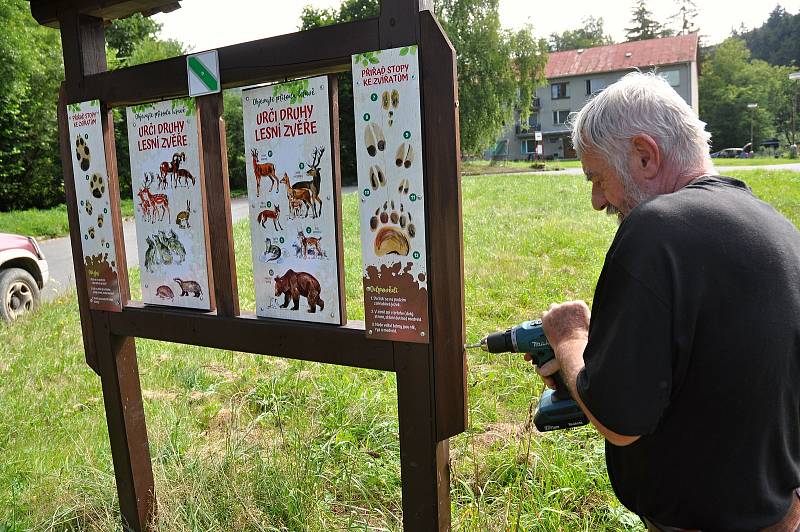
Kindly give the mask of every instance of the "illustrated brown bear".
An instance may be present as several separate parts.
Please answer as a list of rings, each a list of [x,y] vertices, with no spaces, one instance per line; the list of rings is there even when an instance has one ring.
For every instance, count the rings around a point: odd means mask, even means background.
[[[288,307],[290,298],[294,304],[291,310],[299,310],[299,297],[302,296],[306,297],[309,307],[308,312],[315,313],[317,305],[321,311],[324,309],[324,302],[320,297],[321,288],[317,279],[309,273],[303,272],[295,272],[290,269],[282,276],[277,276],[274,278],[275,288],[275,296],[278,297],[283,294],[285,298],[281,308]]]

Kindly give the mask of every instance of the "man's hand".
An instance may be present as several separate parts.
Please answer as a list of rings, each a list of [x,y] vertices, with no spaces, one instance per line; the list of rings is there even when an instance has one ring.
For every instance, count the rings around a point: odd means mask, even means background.
[[[558,353],[557,346],[564,342],[578,340],[587,341],[590,318],[590,310],[584,301],[571,301],[559,304],[551,304],[549,308],[542,316],[543,330],[554,350]]]

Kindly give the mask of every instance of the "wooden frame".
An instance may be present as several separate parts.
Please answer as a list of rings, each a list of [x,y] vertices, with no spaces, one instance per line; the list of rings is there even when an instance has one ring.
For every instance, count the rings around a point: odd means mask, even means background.
[[[411,531],[450,529],[449,460],[448,438],[465,430],[467,421],[463,263],[456,70],[454,50],[430,10],[430,0],[382,0],[380,17],[219,48],[221,80],[223,88],[349,70],[353,54],[419,43],[420,54],[426,203],[437,207],[426,212],[430,323],[430,344],[416,344],[366,339],[363,323],[351,322],[344,327],[259,318],[240,314],[233,245],[222,94],[197,97],[213,291],[217,307],[215,313],[152,307],[129,301],[128,276],[120,277],[123,308],[121,312],[90,311],[80,243],[71,150],[67,125],[66,104],[99,98],[103,106],[103,124],[110,182],[117,184],[110,107],[188,96],[184,56],[107,73],[104,51],[103,10],[95,0],[78,0],[66,8],[57,0],[32,0],[33,13],[57,13],[64,51],[66,78],[59,98],[59,128],[79,306],[87,362],[101,378],[119,499],[124,525],[134,530],[147,530],[156,513],[153,480],[134,339],[138,337],[395,372],[397,379],[404,528]],[[125,265],[118,192],[112,185],[113,222],[119,265]],[[119,3],[109,2],[109,18],[122,16]],[[147,10],[158,10],[158,2],[147,0]],[[271,338],[266,353],[264,336]]]

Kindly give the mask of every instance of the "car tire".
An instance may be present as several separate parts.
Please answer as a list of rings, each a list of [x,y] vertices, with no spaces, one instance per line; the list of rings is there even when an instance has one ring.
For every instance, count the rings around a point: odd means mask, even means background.
[[[28,271],[18,268],[10,268],[0,271],[0,318],[8,322],[13,321],[19,317],[38,308],[40,301],[40,292],[36,282]]]

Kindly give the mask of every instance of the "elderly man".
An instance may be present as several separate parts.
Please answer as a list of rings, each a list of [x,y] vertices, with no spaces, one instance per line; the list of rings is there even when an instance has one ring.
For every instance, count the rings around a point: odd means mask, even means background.
[[[596,286],[592,314],[583,301],[552,305],[542,320],[557,359],[538,370],[548,384],[559,366],[568,388],[606,441],[606,464],[614,491],[625,506],[640,515],[650,530],[755,531],[800,529],[800,504],[796,490],[800,484],[800,234],[790,222],[754,195],[742,181],[716,175],[708,153],[709,134],[688,105],[658,76],[632,73],[607,88],[584,107],[573,122],[573,141],[592,187],[591,206],[617,215],[621,222]]]

